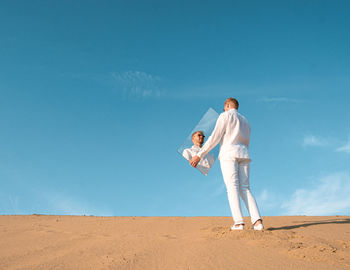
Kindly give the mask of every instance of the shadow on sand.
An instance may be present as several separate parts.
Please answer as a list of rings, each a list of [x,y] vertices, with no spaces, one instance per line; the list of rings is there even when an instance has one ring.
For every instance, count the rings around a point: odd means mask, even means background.
[[[271,231],[278,230],[289,230],[304,227],[312,226],[316,225],[331,224],[350,224],[350,218],[345,218],[347,219],[340,219],[326,220],[315,222],[307,223],[307,221],[304,223],[296,225],[287,226],[277,227],[270,227],[265,230]]]

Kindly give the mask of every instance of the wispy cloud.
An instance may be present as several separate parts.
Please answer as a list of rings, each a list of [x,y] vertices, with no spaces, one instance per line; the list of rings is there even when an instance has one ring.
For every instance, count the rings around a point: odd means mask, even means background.
[[[89,199],[83,198],[69,194],[66,192],[59,192],[44,188],[40,188],[36,189],[28,188],[25,195],[20,192],[16,194],[0,191],[0,214],[38,214],[61,215],[83,215],[106,216],[113,216],[114,214],[112,210],[97,203],[91,203]]]
[[[108,209],[100,208],[95,205],[92,205],[87,201],[83,199],[70,196],[64,193],[61,193],[49,191],[41,192],[41,196],[46,205],[46,211],[51,214],[76,215],[84,215],[107,216],[111,216],[114,214]]]
[[[350,191],[350,174],[347,172],[339,172],[337,173],[333,173],[325,176],[316,181],[312,187],[297,189],[288,200],[282,203],[282,207],[287,215],[323,215],[350,214],[350,199],[349,195]]]
[[[300,103],[304,102],[303,100],[290,98],[284,97],[265,97],[258,99],[259,102],[272,103]]]
[[[240,96],[253,94],[255,90],[245,86],[236,85],[231,83],[222,83],[208,82],[204,84],[203,82],[198,82],[185,85],[180,85],[175,89],[171,88],[172,91],[167,92],[170,98],[177,99],[189,100],[190,99],[194,100],[203,99],[213,99],[213,98],[222,100],[222,104],[226,98],[233,96]]]
[[[341,143],[340,139],[332,137],[325,137],[317,136],[309,134],[310,135],[305,135],[302,140],[302,146],[307,147],[322,147],[327,146],[333,148],[333,150],[332,151],[348,153],[350,154],[350,137],[347,142],[343,143]]]
[[[350,137],[348,141],[348,142],[342,146],[336,149],[337,152],[342,152],[349,153],[350,155]]]
[[[318,136],[312,135],[305,135],[303,139],[302,144],[304,147],[313,146],[325,146],[329,144],[329,140],[326,139]]]
[[[169,82],[168,78],[163,78],[159,76],[142,71],[130,70],[129,71],[113,72],[106,74],[97,74],[86,77],[91,77],[97,82],[105,86],[111,87],[122,96],[129,99],[135,98],[142,99],[150,98],[179,100],[208,99],[216,98],[221,99],[224,101],[227,97],[241,95],[252,95],[259,92],[258,88],[242,85],[238,85],[231,83],[219,82],[192,82],[183,84],[182,79]]]
[[[25,212],[23,208],[21,206],[21,197],[17,194],[11,191],[4,189],[6,190],[1,190],[0,193],[0,214],[24,214]]]
[[[125,72],[112,72],[111,75],[112,82],[115,88],[120,91],[123,97],[132,98],[161,98],[164,94],[164,90],[162,90],[160,85],[161,81],[161,77],[140,71],[127,71]]]
[[[264,188],[264,189],[257,193],[256,194],[256,200],[258,204],[259,208],[262,212],[263,215],[285,215],[285,210],[281,208],[281,206],[286,200],[286,198],[285,191],[277,190],[273,190],[268,188]]]
[[[19,208],[19,198],[18,196],[8,195],[8,197],[9,203],[13,212],[14,213],[16,214],[20,213]]]
[[[219,185],[218,186],[211,189],[211,193],[209,194],[213,197],[216,197],[221,196],[225,193],[226,189],[225,185],[223,183]],[[216,182],[214,181],[213,181],[214,183]]]
[[[264,189],[260,192],[261,193],[257,195],[256,199],[260,205],[261,204],[264,205],[264,209],[269,208],[267,209],[273,208],[277,206],[276,201],[277,203],[275,194],[266,189]]]

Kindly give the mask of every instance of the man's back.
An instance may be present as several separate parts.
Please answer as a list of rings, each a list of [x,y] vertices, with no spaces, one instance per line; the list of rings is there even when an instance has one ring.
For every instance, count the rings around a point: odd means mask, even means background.
[[[245,147],[249,147],[250,127],[248,122],[247,119],[236,110],[234,109],[233,109],[223,113],[224,122],[226,123],[226,127],[224,136],[223,136],[221,141],[221,145],[234,145],[241,144],[247,146]]]
[[[225,130],[220,142],[220,151],[219,158],[222,159],[245,158],[249,158],[248,148],[249,148],[250,133],[251,131],[250,126],[246,118],[235,109],[232,109],[221,114],[219,118],[223,117],[222,121],[221,119],[224,130]]]
[[[250,127],[248,122],[246,118],[242,115],[235,109],[231,109],[221,114],[220,114],[213,132],[198,154],[201,157],[207,153],[220,141],[220,148],[219,159],[226,159],[230,160],[232,159],[239,158],[250,159],[248,151],[250,134]]]

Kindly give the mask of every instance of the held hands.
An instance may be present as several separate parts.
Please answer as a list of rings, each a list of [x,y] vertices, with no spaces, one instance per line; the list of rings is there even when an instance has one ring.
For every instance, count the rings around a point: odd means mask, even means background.
[[[196,167],[200,160],[200,157],[198,156],[193,156],[191,160],[189,161],[191,166],[195,168],[196,168]]]

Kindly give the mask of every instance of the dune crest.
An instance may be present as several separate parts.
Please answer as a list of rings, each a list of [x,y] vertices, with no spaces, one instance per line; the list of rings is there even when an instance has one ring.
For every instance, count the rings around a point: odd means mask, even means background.
[[[344,269],[350,269],[350,216],[319,217],[299,216],[277,217],[264,217],[265,230],[261,232],[251,230],[249,220],[245,219],[247,228],[243,231],[229,231],[232,224],[232,217],[107,217],[28,215],[30,216],[0,216],[0,269],[151,269]]]

